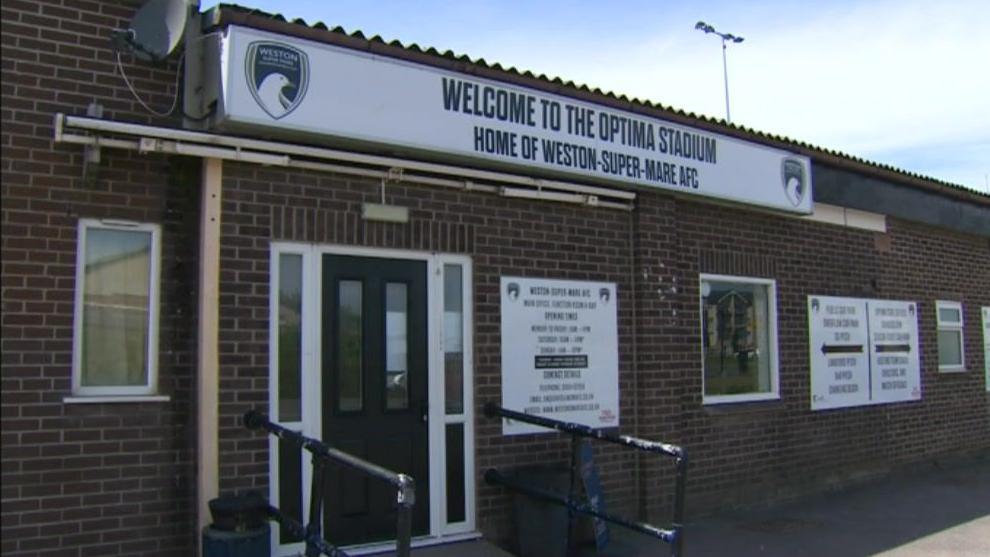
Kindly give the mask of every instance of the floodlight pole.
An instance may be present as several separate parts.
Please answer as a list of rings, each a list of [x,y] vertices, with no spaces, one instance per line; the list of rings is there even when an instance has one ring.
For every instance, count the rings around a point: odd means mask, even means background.
[[[725,92],[726,118],[727,122],[731,123],[727,67],[727,56],[726,52],[727,48],[726,42],[727,40],[732,42],[739,43],[743,42],[744,38],[740,36],[736,36],[729,33],[723,33],[716,31],[714,27],[700,20],[695,26],[695,29],[700,30],[708,34],[714,34],[720,37],[722,45],[724,85]]]
[[[725,36],[721,40],[722,44],[723,66],[724,81],[725,99],[727,122],[731,123],[729,99],[728,77],[727,72],[727,50]]]

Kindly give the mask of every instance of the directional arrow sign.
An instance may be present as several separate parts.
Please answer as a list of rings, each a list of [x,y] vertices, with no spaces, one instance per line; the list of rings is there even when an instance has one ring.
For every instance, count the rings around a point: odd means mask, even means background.
[[[876,344],[874,350],[875,352],[880,353],[911,353],[911,348],[910,344],[890,344],[886,345]]]
[[[831,345],[823,344],[821,350],[823,354],[832,354],[855,353],[863,353],[863,345]]]
[[[870,403],[869,359],[867,355],[869,343],[866,324],[866,301],[860,299],[819,296],[809,296],[808,303],[809,331],[809,352],[811,368],[811,409],[818,410],[862,405]]]
[[[921,399],[920,365],[918,354],[917,313],[915,303],[910,302],[883,300],[868,300],[867,305],[871,347],[870,361],[871,375],[871,402],[876,403],[900,402]]]
[[[870,404],[911,401],[921,399],[920,368],[918,350],[917,318],[918,314],[916,302],[820,296],[808,296],[809,333],[809,352],[811,368],[811,409],[821,410]]]

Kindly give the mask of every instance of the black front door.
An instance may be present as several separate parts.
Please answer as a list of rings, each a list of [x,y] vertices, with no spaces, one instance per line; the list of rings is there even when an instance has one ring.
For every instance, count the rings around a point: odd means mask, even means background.
[[[429,533],[429,508],[427,398],[427,295],[425,262],[353,256],[323,255],[323,356],[322,429],[324,442],[389,469],[412,476],[416,483],[416,501],[412,526],[414,536]],[[328,470],[324,509],[324,526],[327,539],[339,546],[395,539],[397,493],[393,486],[335,463]]]

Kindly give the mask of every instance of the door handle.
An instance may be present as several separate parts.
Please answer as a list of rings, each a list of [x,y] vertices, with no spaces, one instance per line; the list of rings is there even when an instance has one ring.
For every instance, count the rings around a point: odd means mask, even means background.
[[[419,405],[421,423],[428,423],[429,415],[429,404],[421,402]]]

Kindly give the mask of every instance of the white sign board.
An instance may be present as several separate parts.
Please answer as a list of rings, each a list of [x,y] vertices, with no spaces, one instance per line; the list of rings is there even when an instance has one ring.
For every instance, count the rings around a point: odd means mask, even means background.
[[[817,410],[870,404],[870,363],[867,351],[868,338],[866,327],[867,314],[864,301],[844,298],[809,296],[809,348],[811,375],[812,410]]]
[[[501,308],[502,407],[538,416],[601,428],[619,426],[619,414],[617,308],[616,284],[610,283],[512,277],[501,277]],[[503,434],[510,435],[552,431],[537,426],[506,420],[503,424]]]
[[[627,111],[619,110],[541,91],[308,40],[229,25],[221,40],[220,98],[217,125],[220,130],[257,129],[388,147],[409,153],[431,153],[492,162],[525,170],[535,168],[580,177],[601,179],[717,198],[810,215],[812,201],[810,159],[793,153]]]
[[[990,392],[990,307],[982,307],[982,326],[983,332],[984,354],[985,379],[985,383],[987,391]]]
[[[818,296],[808,296],[809,331],[809,358],[811,370],[811,409],[816,410],[915,400],[921,399],[916,303],[911,302]]]
[[[872,386],[871,390],[872,402],[877,403],[899,402],[910,400],[921,400],[920,361],[918,350],[918,335],[916,303],[884,300],[865,300],[869,317],[867,324],[870,337],[870,365]]]

